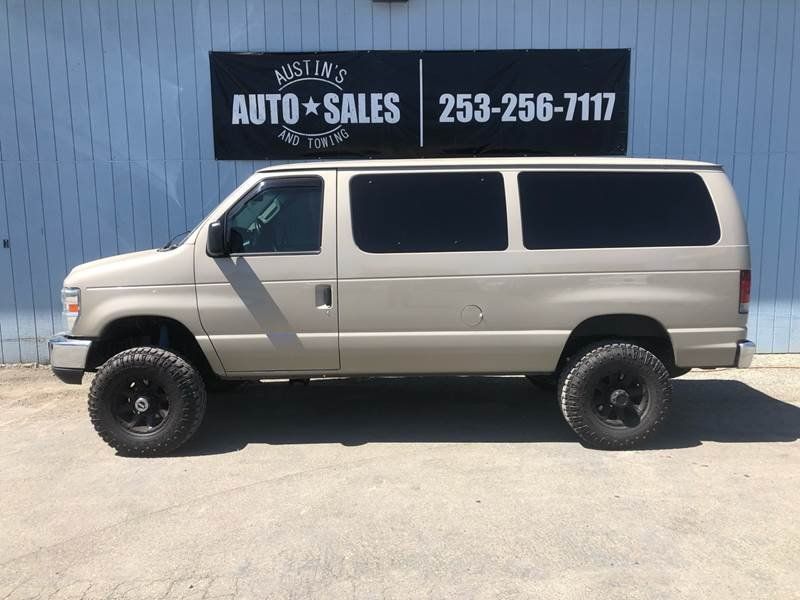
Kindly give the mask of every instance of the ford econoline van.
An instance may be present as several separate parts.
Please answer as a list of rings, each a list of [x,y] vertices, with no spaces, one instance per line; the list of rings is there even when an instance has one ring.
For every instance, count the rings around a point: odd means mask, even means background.
[[[719,165],[660,159],[598,158],[484,158],[460,159],[317,162],[269,167],[250,176],[183,239],[162,248],[102,259],[73,268],[62,291],[67,330],[50,341],[52,370],[67,383],[80,383],[85,372],[96,372],[89,393],[89,413],[99,435],[120,453],[145,456],[168,453],[187,441],[199,427],[206,407],[206,390],[249,379],[448,374],[519,374],[554,386],[563,415],[584,444],[605,449],[631,448],[646,439],[669,413],[672,379],[696,367],[748,367],[756,347],[746,337],[750,279],[749,251],[744,220],[729,180]]]

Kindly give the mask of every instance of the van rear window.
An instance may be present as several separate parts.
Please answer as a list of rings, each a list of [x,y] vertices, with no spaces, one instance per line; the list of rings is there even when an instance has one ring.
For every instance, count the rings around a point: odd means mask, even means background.
[[[705,184],[700,176],[694,173],[570,172],[523,172],[518,175],[524,244],[527,249],[555,249],[623,247],[703,246],[716,244],[720,237],[720,229],[714,205]]]
[[[350,180],[350,198],[354,241],[361,250],[372,253],[408,253],[441,252],[496,251],[507,249],[508,243],[505,194],[501,173],[496,172],[367,174],[355,176]]]

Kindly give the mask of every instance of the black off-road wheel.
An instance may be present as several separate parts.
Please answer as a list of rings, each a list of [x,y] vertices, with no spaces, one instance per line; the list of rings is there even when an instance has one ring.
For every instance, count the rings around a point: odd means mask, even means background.
[[[559,380],[558,395],[561,408],[567,422],[586,445],[596,448],[614,450],[632,448],[642,444],[662,423],[670,408],[672,387],[668,370],[654,354],[635,344],[619,342],[606,342],[587,347],[572,358],[562,372]]]
[[[138,347],[125,350],[114,356],[99,368],[90,388],[88,405],[92,424],[102,439],[122,455],[131,456],[160,456],[174,451],[192,437],[200,425],[206,409],[206,394],[203,381],[198,371],[183,358],[167,350],[151,347]]]

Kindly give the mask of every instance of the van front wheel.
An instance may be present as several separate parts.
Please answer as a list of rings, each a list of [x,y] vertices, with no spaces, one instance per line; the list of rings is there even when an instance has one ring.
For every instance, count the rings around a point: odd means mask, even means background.
[[[624,449],[639,445],[657,428],[667,415],[671,400],[671,385],[669,373],[661,361],[649,351],[634,344],[619,342],[606,342],[587,347],[571,360],[562,372],[559,382],[558,395],[562,411],[568,423],[583,442],[592,447],[604,449]]]
[[[173,451],[186,442],[197,430],[205,413],[206,395],[202,379],[198,371],[182,357],[164,349],[152,347],[136,347],[124,351],[112,357],[98,369],[89,392],[89,411],[92,422],[100,437],[121,454],[133,456],[159,456]]]

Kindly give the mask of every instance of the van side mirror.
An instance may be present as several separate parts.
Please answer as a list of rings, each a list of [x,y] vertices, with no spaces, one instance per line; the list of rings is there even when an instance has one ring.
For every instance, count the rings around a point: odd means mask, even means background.
[[[212,257],[222,257],[227,255],[228,253],[225,242],[225,230],[223,222],[218,221],[210,224],[208,229],[207,242],[207,254]]]

